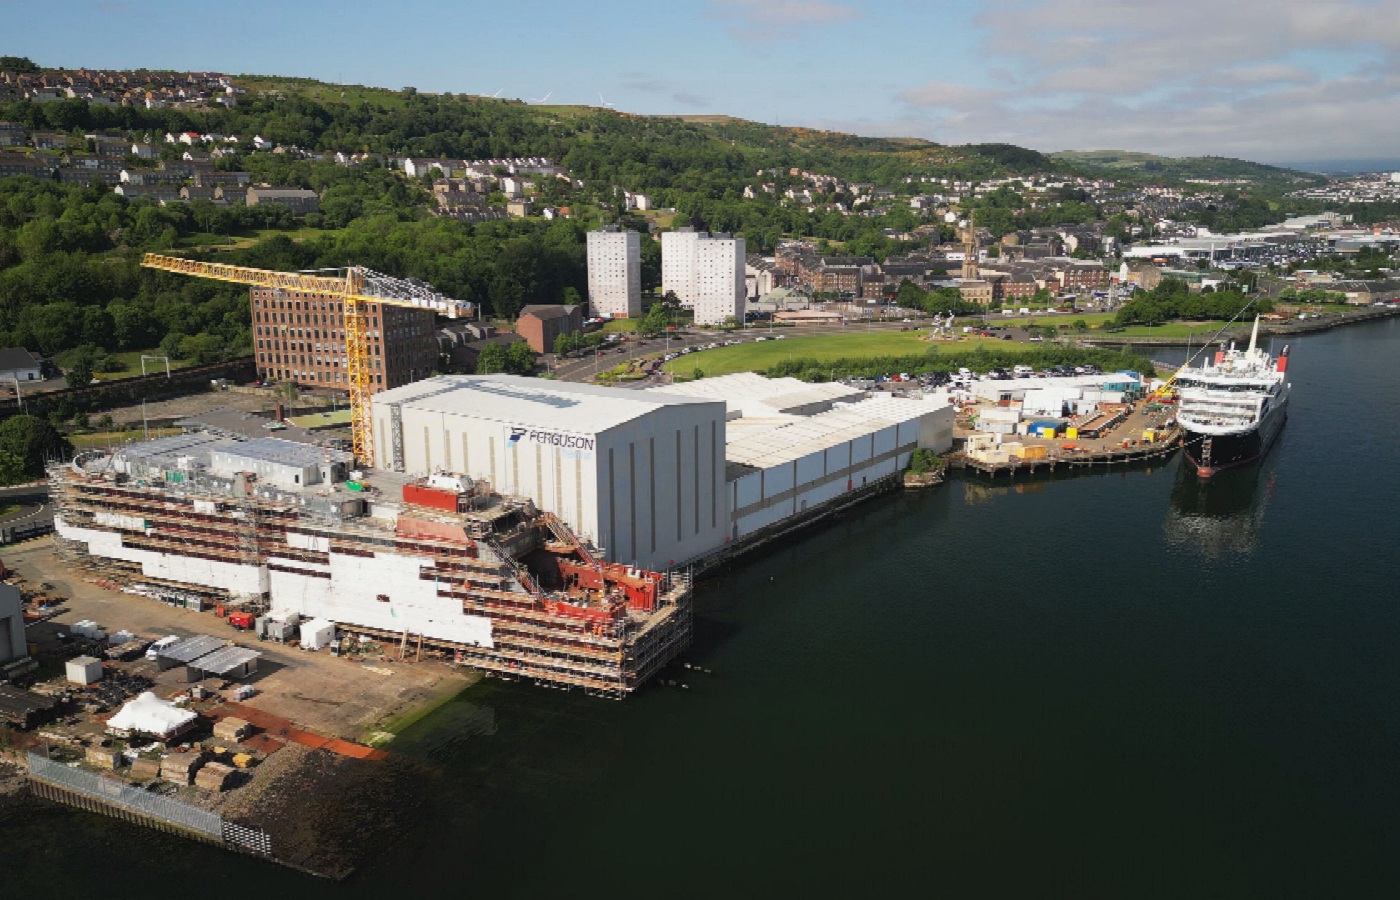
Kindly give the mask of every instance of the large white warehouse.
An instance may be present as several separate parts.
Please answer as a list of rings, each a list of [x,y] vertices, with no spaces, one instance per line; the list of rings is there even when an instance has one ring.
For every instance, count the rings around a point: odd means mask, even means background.
[[[751,373],[738,374],[652,389],[644,393],[722,399],[727,403],[726,456],[728,462],[726,503],[730,510],[729,538],[733,541],[904,470],[914,449],[922,448],[941,453],[952,448],[953,412],[946,400],[907,399],[884,396],[866,399],[863,391],[839,384],[808,384],[792,378],[767,378]]]
[[[717,548],[731,529],[725,478],[725,403],[657,391],[635,391],[506,375],[439,376],[373,395],[375,466],[411,474],[456,473],[488,481],[498,492],[527,497],[603,549],[612,561],[661,569]]]

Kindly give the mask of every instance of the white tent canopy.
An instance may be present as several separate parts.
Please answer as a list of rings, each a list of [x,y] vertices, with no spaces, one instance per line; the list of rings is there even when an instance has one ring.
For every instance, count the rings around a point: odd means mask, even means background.
[[[174,704],[160,699],[151,692],[143,692],[129,702],[108,721],[108,727],[115,730],[135,732],[160,737],[176,734],[198,717],[195,712],[178,707]]]

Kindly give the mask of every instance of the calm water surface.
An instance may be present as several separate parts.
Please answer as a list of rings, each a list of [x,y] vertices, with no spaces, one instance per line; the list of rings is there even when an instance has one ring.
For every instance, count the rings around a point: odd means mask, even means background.
[[[889,497],[703,586],[695,646],[687,658],[714,674],[676,673],[689,689],[653,687],[623,704],[493,681],[471,690],[400,738],[395,748],[438,769],[420,829],[405,833],[349,883],[338,886],[72,811],[29,802],[0,818],[0,881],[58,896],[100,895],[119,877],[169,896],[290,892],[307,897],[429,892],[445,896],[635,896],[870,895],[1190,897],[1395,895],[1400,834],[1400,610],[1394,533],[1400,459],[1400,320],[1294,340],[1291,421],[1263,466],[1231,472],[1202,488],[1174,461],[1164,467],[1011,486],[959,480],[928,494]]]

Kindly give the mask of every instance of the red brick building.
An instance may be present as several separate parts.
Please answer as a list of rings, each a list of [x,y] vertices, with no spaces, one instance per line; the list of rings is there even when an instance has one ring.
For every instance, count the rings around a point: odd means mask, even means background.
[[[536,353],[553,353],[556,338],[561,334],[579,332],[582,328],[582,305],[528,305],[523,308],[514,329]]]
[[[256,362],[260,379],[275,381],[292,381],[300,386],[348,390],[343,303],[338,299],[318,294],[260,288],[250,290]],[[435,314],[430,311],[371,303],[366,305],[373,393],[430,377],[438,363],[438,347],[435,334]]]

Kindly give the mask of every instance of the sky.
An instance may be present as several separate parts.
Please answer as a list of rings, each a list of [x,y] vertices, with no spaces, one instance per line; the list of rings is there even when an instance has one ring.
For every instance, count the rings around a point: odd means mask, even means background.
[[[808,126],[875,136],[914,136],[945,143],[1007,142],[1043,151],[1119,149],[1165,154],[1234,156],[1264,162],[1400,156],[1400,0],[898,0],[464,0],[404,0],[366,4],[357,0],[245,0],[232,4],[197,4],[172,0],[72,0],[59,4],[0,0],[0,54],[28,56],[43,66],[186,69],[309,77],[335,82],[600,105],[630,112],[724,114],[772,124]]]

